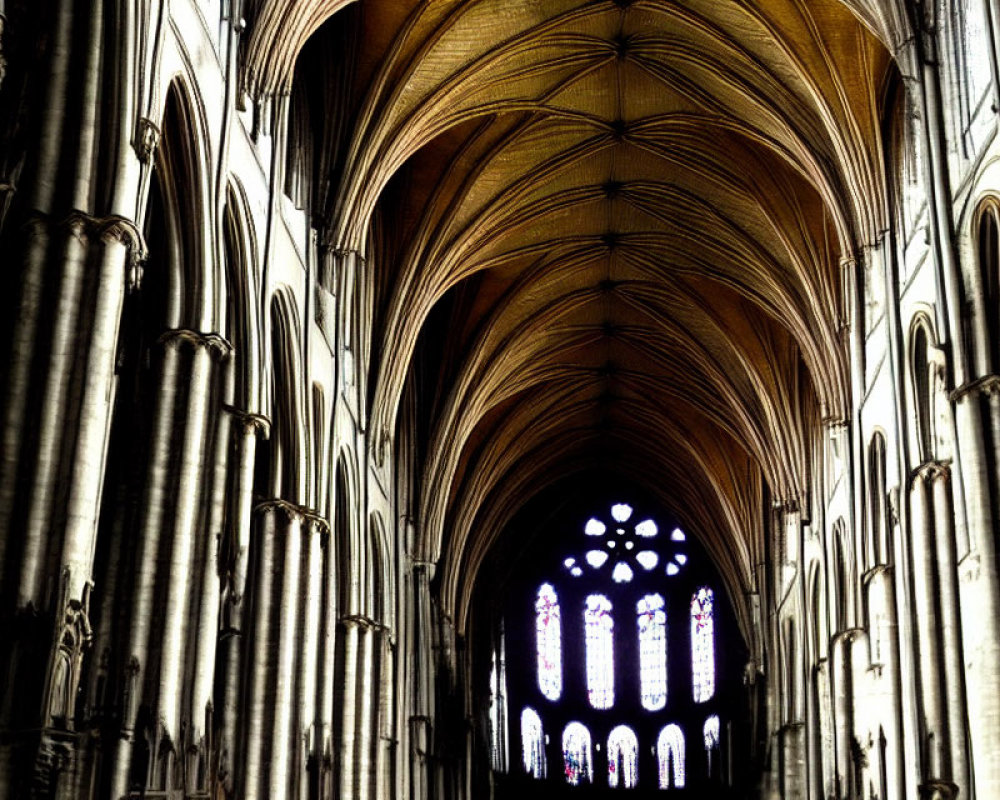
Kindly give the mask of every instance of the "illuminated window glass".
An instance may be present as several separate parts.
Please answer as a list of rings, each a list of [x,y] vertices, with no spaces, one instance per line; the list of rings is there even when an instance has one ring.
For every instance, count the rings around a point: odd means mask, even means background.
[[[535,605],[536,615],[536,633],[538,676],[538,684],[543,695],[550,700],[558,700],[562,690],[561,639],[561,619],[558,598],[552,585],[545,583],[540,587]]]
[[[588,694],[591,705],[597,709],[608,709],[614,704],[614,675],[612,603],[602,595],[589,595],[586,600],[584,615],[586,638],[586,666]]]
[[[676,788],[683,788],[685,784],[685,747],[683,733],[678,725],[672,724],[663,728],[658,738],[657,745],[657,753],[659,773],[659,788],[663,789]]]
[[[658,594],[650,594],[640,599],[637,605],[637,617],[639,644],[641,701],[643,707],[648,710],[660,710],[666,705],[667,685],[666,652],[666,616],[663,597]]]
[[[625,788],[633,788],[637,786],[638,776],[638,742],[635,734],[628,726],[620,725],[612,730],[608,738],[607,750],[608,766],[608,783],[610,787],[615,788],[621,786]]]
[[[571,722],[566,727],[563,734],[562,745],[564,765],[564,771],[567,783],[577,785],[583,782],[592,782],[591,738],[589,730],[582,724],[578,722]]]
[[[714,642],[713,591],[706,587],[702,587],[693,596],[691,604],[691,642],[693,698],[695,702],[704,702],[713,697],[715,686]]]
[[[522,712],[521,719],[522,749],[524,770],[534,778],[545,778],[547,770],[545,751],[544,734],[541,721],[537,713],[531,707],[526,707]]]
[[[712,715],[707,718],[703,730],[707,761],[707,773],[710,778],[714,776],[719,766],[720,726],[720,721],[718,715]]]

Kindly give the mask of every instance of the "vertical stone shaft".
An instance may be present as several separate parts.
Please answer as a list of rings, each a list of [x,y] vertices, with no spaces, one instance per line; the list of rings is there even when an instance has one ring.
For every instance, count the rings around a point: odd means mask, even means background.
[[[935,525],[935,548],[930,554],[937,562],[938,584],[937,594],[940,605],[940,632],[942,647],[944,682],[942,688],[947,710],[948,741],[951,757],[951,774],[945,776],[967,792],[969,788],[967,769],[965,710],[966,709],[962,647],[959,625],[958,589],[950,482],[948,469],[937,469],[930,475]]]
[[[215,433],[212,439],[214,458],[209,486],[203,506],[207,523],[196,545],[193,574],[200,582],[196,603],[198,623],[194,638],[193,683],[190,699],[185,712],[192,726],[192,743],[197,743],[199,738],[207,733],[207,710],[212,702],[213,682],[219,638],[219,620],[221,588],[219,549],[225,518],[225,494],[227,479],[227,462],[230,452],[230,415],[215,413]],[[224,363],[226,383],[232,379],[232,359]]]
[[[235,430],[236,460],[230,536],[234,550],[225,602],[219,666],[223,673],[221,679],[222,688],[221,729],[220,753],[228,789],[233,790],[233,774],[240,757],[239,730],[242,680],[241,675],[242,654],[248,622],[246,598],[252,516],[252,487],[257,435],[262,426],[257,423],[258,418],[238,412],[232,412],[238,422]]]
[[[299,655],[297,646],[301,591],[300,584],[302,533],[302,516],[298,513],[283,509],[288,518],[284,534],[284,554],[278,620],[275,689],[272,701],[274,705],[274,724],[269,733],[272,738],[272,745],[270,761],[268,798],[290,797],[289,767],[290,753],[293,746],[292,735],[293,699],[295,658]]]
[[[333,718],[336,679],[337,603],[338,582],[336,552],[332,536],[327,536],[323,562],[323,616],[319,675],[318,704],[319,751],[323,760],[319,790],[320,800],[327,800],[333,796],[332,773],[331,767],[335,757],[333,750]]]
[[[176,336],[164,340],[164,352],[150,446],[150,458],[143,500],[133,583],[132,605],[127,635],[127,647],[123,661],[134,660],[137,671],[133,678],[133,691],[141,696],[144,672],[149,668],[147,661],[151,623],[153,619],[153,600],[158,574],[158,560],[167,493],[173,489],[169,484],[170,445],[173,433],[174,413],[178,389],[181,384],[179,379],[180,341]],[[122,735],[118,740],[112,768],[111,796],[117,798],[126,795],[131,757],[130,751],[135,720],[128,717],[132,711],[126,708]]]
[[[197,515],[203,478],[202,466],[206,460],[206,439],[211,361],[208,342],[200,338],[191,340],[193,351],[184,426],[178,462],[169,566],[167,575],[160,574],[158,579],[167,581],[166,603],[162,622],[161,659],[157,704],[163,725],[176,746],[180,747],[180,727],[181,693],[186,681],[185,669],[188,639],[186,631],[190,624],[188,613],[191,603],[192,574]]]
[[[307,768],[310,758],[316,759],[318,752],[318,733],[314,710],[317,694],[317,677],[319,666],[319,645],[322,611],[323,547],[326,534],[325,524],[315,518],[308,518],[303,526],[304,547],[303,552],[303,569],[306,577],[303,622],[301,637],[302,647],[296,648],[299,653],[299,676],[297,686],[296,742],[295,753],[302,753],[296,764],[296,782],[301,800],[308,800],[309,782]]]
[[[356,797],[356,734],[358,722],[357,702],[358,673],[360,648],[358,620],[344,617],[341,621],[342,631],[341,662],[343,666],[341,671],[342,695],[340,701],[340,724],[338,748],[338,797]]]
[[[358,713],[355,759],[357,774],[357,797],[361,800],[371,800],[373,769],[373,740],[376,730],[376,721],[374,695],[378,687],[378,681],[375,672],[375,643],[376,631],[369,621],[360,626],[359,635],[359,643],[357,699]]]
[[[69,219],[64,253],[60,257],[58,297],[52,316],[54,323],[40,403],[41,408],[34,467],[29,474],[27,516],[24,522],[24,547],[18,591],[18,606],[43,606],[42,592],[46,575],[46,549],[53,537],[53,532],[50,528],[61,448],[64,443],[70,381],[76,349],[76,335],[79,317],[85,264],[88,248],[87,220],[78,214]],[[16,424],[25,425],[23,417]]]
[[[119,324],[124,296],[124,278],[126,261],[130,254],[137,258],[138,238],[130,223],[122,221],[103,231],[101,237],[103,249],[96,285],[96,305],[84,369],[81,404],[67,504],[66,527],[61,564],[69,570],[70,597],[80,598],[85,584],[91,577],[97,530],[97,524],[114,398],[114,373]]]
[[[937,778],[950,772],[945,725],[945,716],[940,669],[941,660],[940,645],[937,634],[941,626],[935,599],[936,589],[935,573],[932,557],[935,551],[932,512],[929,502],[929,488],[922,473],[914,477],[910,493],[911,521],[913,536],[912,552],[914,583],[914,612],[916,619],[917,647],[916,657],[918,664],[920,699],[923,721],[921,736],[924,775]]]
[[[975,698],[975,711],[969,714],[969,739],[971,747],[971,760],[975,767],[976,797],[1000,796],[1000,749],[995,745],[1000,739],[1000,679],[996,666],[1000,661],[1000,576],[998,572],[995,532],[979,393],[963,392],[955,401],[955,415],[962,482],[970,543],[979,577],[962,592],[970,601],[962,605],[963,631],[963,647],[971,668],[965,671],[968,697]]]
[[[255,578],[251,600],[253,616],[253,634],[246,647],[248,673],[247,682],[247,705],[242,727],[246,732],[245,756],[242,763],[243,775],[243,788],[242,797],[246,800],[268,800],[267,787],[263,786],[265,775],[265,760],[272,729],[271,711],[274,702],[268,677],[268,665],[274,648],[272,624],[273,589],[276,577],[275,553],[276,545],[276,509],[271,505],[260,508],[255,539],[254,572]]]

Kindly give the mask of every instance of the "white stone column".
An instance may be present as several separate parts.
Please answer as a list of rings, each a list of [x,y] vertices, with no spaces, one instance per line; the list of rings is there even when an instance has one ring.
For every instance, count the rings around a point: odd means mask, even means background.
[[[919,472],[913,478],[910,494],[910,516],[912,536],[912,545],[914,609],[917,645],[916,659],[918,665],[920,705],[923,723],[919,728],[924,756],[923,774],[935,778],[947,776],[950,771],[950,758],[945,727],[945,700],[942,695],[940,642],[937,634],[940,628],[940,619],[935,601],[936,587],[934,563],[935,546],[930,491],[925,474]]]
[[[359,629],[358,686],[358,729],[356,742],[357,798],[361,800],[373,800],[372,790],[375,767],[374,755],[378,734],[378,727],[376,695],[380,687],[377,671],[376,656],[378,634],[377,627],[371,620],[364,620]]]
[[[99,511],[114,397],[116,348],[125,286],[125,271],[141,254],[141,239],[133,224],[125,219],[110,219],[101,224],[99,236],[103,248],[96,285],[96,304],[84,369],[81,408],[73,457],[73,470],[68,494],[66,528],[61,565],[70,572],[70,596],[79,598],[92,573]]]
[[[181,747],[182,694],[186,682],[191,676],[187,674],[189,612],[192,607],[192,579],[195,569],[192,563],[205,473],[204,466],[209,456],[207,428],[209,414],[210,382],[213,352],[228,353],[229,347],[216,336],[205,336],[182,331],[167,334],[167,343],[179,340],[191,348],[190,374],[182,383],[187,391],[183,428],[173,484],[170,488],[173,501],[169,564],[166,574],[159,565],[156,579],[166,583],[166,600],[158,626],[161,631],[161,657],[157,706],[164,729],[176,749]]]
[[[951,476],[948,467],[939,467],[929,472],[933,502],[935,526],[935,549],[928,555],[935,559],[937,567],[937,596],[940,607],[940,632],[943,662],[943,691],[946,711],[951,768],[950,774],[934,777],[947,777],[965,793],[970,793],[966,739],[966,700],[963,661],[963,646],[961,640],[957,573],[955,553],[954,516],[951,500]]]
[[[300,653],[297,686],[297,709],[296,752],[302,754],[296,767],[298,795],[303,800],[309,800],[309,784],[314,778],[309,769],[319,770],[320,748],[317,701],[320,694],[317,687],[321,659],[320,652],[321,624],[323,608],[323,557],[329,532],[329,525],[320,517],[309,515],[304,519],[302,559],[303,583],[305,587],[302,617],[301,646],[295,649]]]
[[[174,428],[174,411],[178,393],[183,384],[180,378],[181,338],[166,338],[150,443],[150,453],[137,542],[127,644],[123,660],[128,662],[124,691],[122,730],[112,761],[111,798],[121,798],[127,793],[136,710],[143,694],[143,677],[149,666],[147,659],[154,612],[153,603],[159,568],[159,552],[166,506],[173,489],[168,472]]]
[[[287,519],[287,526],[283,531],[284,556],[282,566],[280,605],[276,616],[277,628],[276,672],[275,687],[271,701],[274,707],[274,723],[268,734],[272,740],[269,769],[268,798],[291,797],[289,762],[292,749],[293,694],[296,657],[302,655],[297,652],[298,626],[301,620],[300,582],[303,516],[282,505]]]
[[[340,651],[341,667],[338,671],[341,685],[341,693],[339,699],[339,734],[337,764],[337,781],[339,789],[338,798],[356,798],[358,764],[356,763],[357,751],[359,663],[360,645],[360,625],[356,617],[344,617],[340,623],[342,634]]]
[[[230,796],[235,790],[234,770],[242,763],[239,731],[242,711],[242,653],[250,621],[247,617],[247,586],[252,526],[252,488],[258,435],[267,438],[270,423],[264,417],[230,408],[229,413],[234,419],[234,440],[236,453],[228,541],[232,549],[229,577],[222,600],[222,618],[218,653],[217,670],[221,671],[222,702],[215,712],[221,716],[221,740],[218,745],[219,777]]]
[[[265,786],[266,764],[273,727],[273,685],[269,679],[277,639],[272,620],[275,603],[274,590],[278,581],[277,548],[279,535],[278,530],[280,511],[272,504],[264,504],[259,509],[252,559],[254,574],[251,598],[253,615],[252,636],[246,643],[247,689],[246,712],[241,726],[246,732],[246,743],[241,766],[243,772],[242,783],[244,800],[268,800],[269,795]]]

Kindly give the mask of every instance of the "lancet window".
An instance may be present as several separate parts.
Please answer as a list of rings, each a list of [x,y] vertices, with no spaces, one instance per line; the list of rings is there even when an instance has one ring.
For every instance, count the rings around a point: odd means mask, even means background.
[[[607,748],[608,758],[608,785],[612,788],[633,788],[637,785],[638,777],[638,741],[634,732],[628,726],[620,725],[613,729],[609,735]]]
[[[712,590],[707,587],[702,587],[694,595],[691,602],[691,632],[692,678],[693,695],[695,702],[700,703],[710,700],[715,692],[714,616],[714,598]]]

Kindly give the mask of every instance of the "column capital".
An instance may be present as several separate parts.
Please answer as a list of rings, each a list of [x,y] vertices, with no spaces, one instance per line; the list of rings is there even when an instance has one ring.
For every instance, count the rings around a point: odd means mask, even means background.
[[[290,521],[295,521],[307,525],[320,534],[327,535],[330,531],[330,526],[326,519],[313,510],[279,498],[275,498],[259,503],[254,509],[254,513],[263,515],[280,512]]]
[[[225,404],[222,408],[243,426],[246,433],[255,432],[263,439],[267,440],[270,434],[271,424],[270,419],[266,416],[243,410],[229,404]]]
[[[135,137],[133,145],[139,159],[142,163],[147,165],[151,164],[160,141],[161,132],[158,126],[151,120],[145,117],[137,119]]]
[[[929,484],[939,479],[950,479],[951,469],[951,460],[931,460],[918,465],[913,471],[911,475],[912,480],[921,480]]]
[[[918,790],[921,800],[954,800],[958,797],[959,789],[957,785],[950,781],[943,780],[929,779],[919,785]]]
[[[989,374],[970,381],[966,382],[949,393],[949,399],[953,404],[969,395],[976,394],[982,394],[989,395],[1000,394],[1000,375],[994,374]]]
[[[161,344],[174,346],[175,345],[189,344],[196,348],[201,347],[207,349],[210,355],[215,356],[221,360],[229,356],[233,350],[232,346],[227,340],[217,333],[203,333],[187,329],[176,329],[167,331],[160,336],[158,340]]]
[[[385,628],[382,624],[364,615],[358,614],[343,615],[339,620],[340,624],[347,628],[353,628],[361,630],[369,630],[373,631],[384,630]]]

